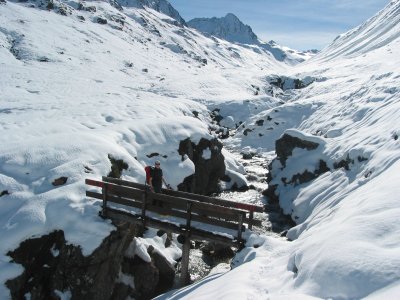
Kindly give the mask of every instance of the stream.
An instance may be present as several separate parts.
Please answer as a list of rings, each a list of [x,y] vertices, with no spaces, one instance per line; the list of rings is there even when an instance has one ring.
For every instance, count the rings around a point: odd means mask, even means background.
[[[290,217],[283,215],[279,206],[268,204],[267,198],[261,194],[268,187],[267,180],[267,176],[268,172],[267,167],[273,157],[271,153],[257,153],[250,159],[244,159],[240,153],[230,150],[236,159],[242,163],[245,168],[246,174],[246,178],[251,188],[246,191],[225,191],[215,196],[218,198],[237,202],[246,203],[263,206],[265,207],[265,213],[255,213],[254,218],[262,220],[262,227],[253,226],[253,232],[265,235],[273,235],[279,238],[283,238],[287,230],[291,228],[294,224]],[[215,257],[208,254],[207,243],[195,242],[192,246],[190,253],[189,271],[191,280],[191,283],[197,282],[206,276],[215,272],[226,272],[231,269],[230,264],[232,259],[236,252],[236,248],[220,257]],[[179,286],[179,274],[178,273],[175,280],[174,289]],[[178,263],[177,272],[181,269]]]

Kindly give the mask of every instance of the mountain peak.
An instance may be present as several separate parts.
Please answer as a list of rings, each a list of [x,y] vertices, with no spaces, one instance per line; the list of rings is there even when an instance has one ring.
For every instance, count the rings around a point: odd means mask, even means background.
[[[186,24],[185,20],[181,17],[178,11],[166,0],[118,0],[121,6],[142,8],[147,7],[169,16],[177,21],[182,25],[186,25]]]
[[[228,13],[225,17],[217,18],[216,17],[210,18],[196,18],[188,22],[188,25],[198,30],[203,33],[217,37],[232,42],[236,42],[244,44],[258,44],[258,37],[255,35],[250,26],[243,24],[239,18],[232,13]]]

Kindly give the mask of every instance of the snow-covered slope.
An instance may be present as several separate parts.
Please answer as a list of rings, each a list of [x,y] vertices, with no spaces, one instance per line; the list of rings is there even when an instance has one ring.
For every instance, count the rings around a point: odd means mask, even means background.
[[[339,36],[323,51],[322,55],[318,56],[319,59],[331,59],[337,57],[345,56],[349,57],[354,56],[358,56],[367,52],[386,46],[400,37],[400,33],[398,29],[400,18],[400,4],[397,0],[393,0],[388,5],[388,6],[373,17],[361,25]]]
[[[177,150],[181,140],[188,138],[197,143],[201,137],[210,138],[208,112],[204,103],[226,101],[260,100],[264,108],[277,105],[278,101],[264,94],[255,96],[251,85],[262,85],[262,73],[269,69],[277,71],[286,68],[269,55],[223,41],[217,42],[179,24],[175,20],[148,7],[124,7],[100,1],[52,1],[50,5],[41,1],[19,2],[0,3],[0,234],[0,299],[8,299],[8,291],[3,282],[21,273],[19,265],[9,263],[8,251],[16,248],[21,241],[34,235],[41,235],[56,229],[64,230],[68,242],[81,245],[85,254],[90,253],[114,227],[97,216],[99,204],[84,197],[84,178],[98,178],[109,173],[111,166],[108,156],[124,160],[130,166],[123,174],[127,179],[144,182],[144,165],[153,164],[155,159],[161,160],[166,178],[174,187],[193,171],[193,163],[187,160],[183,161]],[[65,185],[53,187],[52,182],[59,177],[68,177]]]
[[[258,46],[261,50],[271,52],[277,60],[293,65],[300,63],[312,57],[316,54],[316,51],[299,51],[278,45],[275,41],[271,41],[267,43],[261,41],[253,31],[251,27],[242,23],[240,19],[232,13],[228,13],[225,17],[217,18],[216,17],[210,18],[197,18],[190,20],[187,24],[205,34],[229,41],[233,43],[237,43]]]
[[[175,186],[194,169],[189,159],[182,161],[176,150],[180,141],[189,137],[195,142],[203,137],[211,138],[207,108],[219,107],[226,124],[244,121],[236,135],[225,142],[232,147],[259,147],[263,151],[273,150],[275,140],[285,133],[321,144],[315,151],[295,150],[286,163],[287,169],[275,164],[273,169],[282,207],[299,224],[287,233],[293,243],[277,237],[247,233],[248,245],[233,261],[233,270],[225,274],[215,274],[186,289],[172,292],[162,297],[169,299],[301,299],[325,298],[340,299],[380,298],[398,299],[400,283],[400,211],[399,192],[400,47],[397,0],[368,22],[367,30],[359,29],[308,62],[292,69],[276,60],[268,51],[259,51],[259,46],[242,45],[205,37],[194,30],[183,26],[174,19],[145,5],[120,7],[99,1],[75,2],[14,2],[0,3],[0,264],[0,299],[9,299],[9,292],[3,282],[20,274],[23,267],[9,262],[8,251],[16,248],[24,239],[62,229],[68,242],[81,245],[85,255],[90,253],[113,228],[97,216],[99,204],[84,197],[84,178],[100,178],[111,170],[108,155],[123,159],[130,167],[123,173],[125,178],[144,182],[143,166],[160,158],[168,182]],[[268,96],[269,85],[265,79],[269,73],[280,74],[293,78],[314,78],[314,82],[304,89],[288,91],[281,99]],[[322,159],[330,170],[310,182],[299,184],[282,184],[291,176],[306,170],[313,171]],[[65,185],[53,186],[51,182],[62,176],[69,177]],[[334,166],[339,161],[347,161],[348,169]],[[364,45],[362,38],[371,42]]]
[[[176,20],[179,24],[184,25],[186,24],[184,19],[181,16],[177,10],[166,0],[116,0],[121,6],[126,7],[133,7],[142,8],[147,7],[155,10],[172,18]]]
[[[286,234],[293,242],[278,242],[274,239],[254,236],[248,243],[235,265],[246,262],[227,274],[214,275],[180,293],[183,299],[231,298],[252,299],[311,299],[315,297],[328,299],[400,299],[400,203],[399,199],[400,165],[400,34],[399,13],[400,1],[396,0],[363,25],[345,34],[314,59],[296,67],[284,75],[300,78],[310,77],[318,79],[306,88],[292,92],[290,101],[277,108],[264,111],[252,117],[231,141],[235,146],[239,140],[239,147],[274,149],[274,142],[284,133],[296,138],[319,145],[313,150],[295,148],[283,165],[277,160],[272,165],[272,184],[276,184],[281,206],[299,224]],[[301,183],[299,174],[309,173],[314,174],[318,169],[322,172],[317,178]],[[321,161],[326,162],[326,167],[321,171]],[[165,298],[174,299],[174,295],[170,294]]]

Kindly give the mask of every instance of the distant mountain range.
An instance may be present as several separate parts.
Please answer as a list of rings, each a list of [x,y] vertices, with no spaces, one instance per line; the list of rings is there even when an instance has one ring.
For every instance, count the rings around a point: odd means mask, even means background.
[[[235,43],[252,45],[256,45],[267,51],[271,52],[276,60],[294,64],[304,61],[318,53],[318,50],[299,51],[282,46],[273,41],[265,42],[261,41],[249,25],[245,25],[238,17],[231,13],[228,13],[225,17],[217,18],[216,17],[210,18],[195,18],[186,23],[206,35],[213,36]]]
[[[300,63],[314,56],[319,50],[299,51],[280,45],[273,41],[265,42],[261,41],[249,25],[244,24],[236,15],[229,13],[224,17],[218,18],[196,18],[186,22],[175,8],[167,0],[120,0],[118,1],[122,6],[129,7],[135,7],[142,8],[147,7],[169,16],[182,25],[186,25],[193,28],[208,36],[212,36],[234,43],[259,47],[261,51],[267,51],[271,53],[276,60],[292,65]]]

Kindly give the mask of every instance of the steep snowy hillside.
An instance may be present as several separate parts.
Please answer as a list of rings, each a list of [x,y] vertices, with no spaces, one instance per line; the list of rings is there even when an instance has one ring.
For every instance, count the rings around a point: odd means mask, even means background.
[[[223,39],[235,43],[237,43],[258,46],[261,50],[271,52],[277,60],[287,63],[290,65],[294,65],[309,59],[315,55],[317,51],[299,51],[291,49],[287,47],[283,47],[272,41],[266,43],[261,41],[253,31],[251,27],[242,23],[235,14],[229,13],[224,17],[218,18],[215,17],[211,18],[197,18],[190,20],[187,24],[205,34]]]
[[[388,6],[373,17],[361,25],[339,36],[324,50],[322,55],[318,56],[319,59],[331,59],[336,57],[345,56],[349,57],[353,56],[357,56],[385,46],[396,40],[400,37],[400,33],[398,29],[398,24],[400,21],[400,5],[398,1],[394,0],[389,3]]]
[[[280,87],[287,78],[314,79],[313,83],[301,89],[278,93],[286,103],[279,107],[260,112],[240,127],[236,136],[227,142],[240,149],[252,147],[255,152],[259,146],[266,150],[276,150],[277,156],[270,165],[270,181],[267,193],[271,200],[277,199],[284,210],[298,225],[290,230],[286,235],[292,242],[278,242],[271,238],[253,237],[234,265],[240,265],[226,275],[215,275],[180,293],[183,299],[229,298],[256,299],[312,299],[316,297],[326,299],[398,299],[400,295],[400,203],[399,199],[400,163],[400,32],[399,15],[400,1],[395,0],[363,25],[343,35],[318,56],[281,75]],[[227,107],[221,107],[223,117],[235,116]],[[174,295],[170,294],[165,298],[174,299]]]
[[[117,2],[87,1],[39,1],[17,2],[0,2],[0,237],[0,299],[8,299],[9,291],[4,285],[5,281],[21,273],[20,265],[9,263],[7,252],[16,248],[21,241],[59,229],[63,230],[67,241],[82,247],[84,254],[91,253],[114,227],[97,216],[99,204],[84,197],[84,178],[98,178],[111,172],[110,157],[127,162],[128,169],[123,171],[125,178],[144,183],[144,166],[161,159],[167,181],[175,187],[194,171],[193,161],[178,154],[179,143],[189,137],[194,144],[202,138],[211,139],[207,107],[203,103],[213,102],[255,100],[263,109],[278,105],[278,100],[268,96],[262,89],[255,94],[255,86],[263,86],[262,76],[268,70],[284,70],[285,66],[274,59],[272,55],[223,41],[215,41],[181,25],[168,16],[148,7],[131,5],[122,8]],[[245,181],[240,168],[231,163],[227,168],[239,180]],[[65,185],[57,185],[66,179]]]
[[[124,7],[132,7],[143,8],[147,7],[155,10],[172,18],[176,20],[179,24],[184,25],[186,24],[184,19],[181,17],[179,13],[168,1],[164,0],[118,0],[117,2]]]

